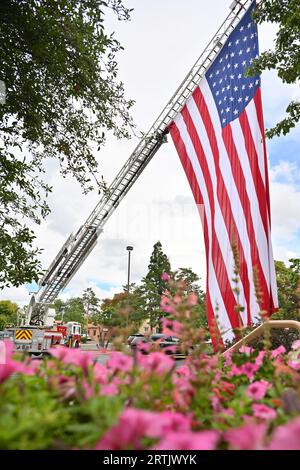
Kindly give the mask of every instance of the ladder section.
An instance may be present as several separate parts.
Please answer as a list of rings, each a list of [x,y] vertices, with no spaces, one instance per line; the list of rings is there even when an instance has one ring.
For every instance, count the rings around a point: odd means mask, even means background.
[[[213,38],[209,43],[147,133],[143,137],[111,184],[106,194],[102,196],[99,202],[76,234],[69,237],[43,277],[39,284],[40,288],[37,297],[37,304],[43,303],[48,304],[54,301],[61,289],[65,287],[96,244],[98,236],[107,220],[117,207],[152,158],[166,139],[168,127],[182,108],[200,82],[209,67],[219,53],[230,34],[251,4],[253,0],[235,0],[231,6],[231,11]],[[32,321],[34,321],[34,312],[40,310],[33,308],[32,313]]]

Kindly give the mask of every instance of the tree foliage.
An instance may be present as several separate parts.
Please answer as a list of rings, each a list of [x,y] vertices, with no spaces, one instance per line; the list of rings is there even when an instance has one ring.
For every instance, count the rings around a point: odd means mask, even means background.
[[[55,300],[53,305],[55,309],[56,313],[56,320],[63,320],[64,324],[70,321],[74,321],[80,323],[83,329],[85,327],[84,306],[82,298],[77,297],[69,299],[65,302],[64,302],[59,299]]]
[[[299,0],[264,0],[259,2],[254,17],[256,21],[260,24],[266,21],[277,24],[278,28],[276,35],[274,50],[267,51],[261,54],[259,58],[254,61],[251,73],[260,73],[264,70],[269,69],[273,69],[277,71],[278,75],[284,83],[296,83],[300,78],[300,50],[299,46],[300,36],[300,5]],[[286,109],[287,117],[279,122],[274,128],[267,130],[266,135],[270,138],[283,134],[286,135],[296,124],[300,119],[300,101],[292,101]]]
[[[85,192],[96,186],[100,192],[104,185],[98,175],[98,164],[94,152],[104,144],[106,131],[111,131],[118,137],[128,137],[131,123],[128,111],[133,102],[125,99],[123,84],[117,80],[117,65],[115,56],[122,46],[113,36],[106,33],[104,27],[104,12],[112,8],[120,19],[129,19],[130,11],[118,0],[1,0],[0,5],[0,48],[1,62],[0,79],[6,86],[5,102],[0,105],[0,260],[0,287],[11,284],[16,286],[38,278],[41,268],[38,258],[39,251],[34,247],[34,233],[29,227],[30,222],[39,223],[50,211],[45,199],[51,190],[44,176],[46,159],[58,159],[63,177],[69,174],[76,178]]]
[[[16,325],[17,323],[17,316],[18,310],[19,308],[17,304],[9,300],[3,300],[1,301],[0,302],[0,330],[3,330],[6,326],[11,325]]]
[[[290,319],[299,320],[300,300],[300,259],[289,259],[289,266],[286,266],[284,262],[280,261],[275,261],[277,283],[278,289],[278,297],[280,309],[276,315],[282,319]]]
[[[162,279],[162,275],[164,272],[169,273],[171,272],[171,266],[168,257],[163,251],[161,242],[159,241],[154,245],[153,249],[148,267],[148,274],[143,278],[141,287],[143,292],[145,305],[145,310],[150,321],[151,327],[157,326],[163,314],[160,308],[160,302],[162,294],[166,288],[166,282]]]

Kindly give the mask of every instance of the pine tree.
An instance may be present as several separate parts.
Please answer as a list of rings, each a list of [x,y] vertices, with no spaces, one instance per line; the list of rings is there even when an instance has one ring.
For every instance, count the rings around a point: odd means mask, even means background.
[[[95,292],[90,288],[87,288],[83,293],[82,300],[84,308],[84,312],[86,317],[91,317],[96,314],[99,309],[99,300],[96,296]]]
[[[166,290],[166,282],[161,279],[163,272],[171,273],[171,266],[168,257],[163,251],[161,242],[159,241],[154,245],[153,250],[148,267],[148,272],[142,281],[142,287],[145,305],[145,311],[150,321],[151,327],[159,326],[159,319],[163,316],[163,313],[160,309],[160,302],[162,293]]]

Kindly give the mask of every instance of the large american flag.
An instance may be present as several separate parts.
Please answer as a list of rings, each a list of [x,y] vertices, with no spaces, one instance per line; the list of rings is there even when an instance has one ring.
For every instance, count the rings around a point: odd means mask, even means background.
[[[264,310],[268,316],[277,308],[277,291],[270,233],[270,207],[268,173],[261,95],[260,76],[245,77],[245,73],[254,58],[258,57],[258,40],[257,27],[252,18],[254,2],[234,30],[199,85],[169,128],[171,134],[200,212],[204,232],[207,266],[207,316],[214,347],[224,345],[225,340],[231,340],[234,336],[234,329],[258,322],[259,310]],[[237,291],[234,270],[236,265],[232,247],[238,254],[239,264],[238,287]],[[258,303],[255,286],[258,282],[261,295]],[[244,307],[243,311],[238,315],[236,305]]]

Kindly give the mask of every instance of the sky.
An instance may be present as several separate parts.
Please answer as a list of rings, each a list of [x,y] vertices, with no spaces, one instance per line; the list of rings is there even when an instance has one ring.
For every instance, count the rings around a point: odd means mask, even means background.
[[[172,142],[168,136],[168,142],[163,145],[107,223],[96,247],[59,297],[64,300],[79,295],[90,286],[100,298],[111,297],[127,283],[127,245],[132,245],[131,282],[139,282],[146,273],[153,245],[160,240],[174,270],[183,267],[191,267],[201,278],[200,283],[205,287],[205,254],[201,224],[187,180]],[[230,0],[124,0],[125,5],[134,9],[130,22],[119,22],[112,13],[105,18],[107,31],[115,31],[115,35],[125,49],[118,54],[119,77],[124,83],[127,97],[136,101],[131,113],[137,127],[136,132],[147,131],[179,85],[229,12]],[[269,165],[272,219],[272,238],[275,259],[287,262],[289,258],[300,257],[300,161],[299,153],[300,130],[299,126],[287,136],[267,141]],[[73,179],[60,177],[57,165],[48,161],[46,178],[54,189],[48,200],[52,212],[36,231],[37,245],[43,249],[41,257],[43,268],[47,268],[71,232],[75,232],[93,209],[98,200],[97,193],[83,195],[79,185]],[[291,99],[300,99],[299,86],[283,84],[273,71],[262,74],[262,90],[265,124],[268,129],[284,116],[284,110]],[[109,184],[137,145],[138,138],[120,141],[109,136],[105,146],[97,155],[101,172]],[[9,299],[23,305],[29,303],[31,286],[25,285],[18,288],[9,288],[0,292],[0,299]],[[260,51],[266,50],[272,47],[276,29],[273,25],[267,24],[259,27]]]

